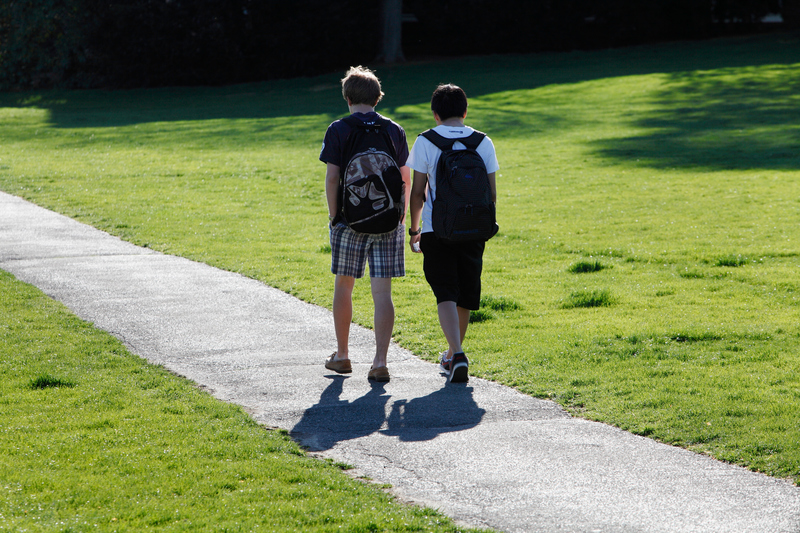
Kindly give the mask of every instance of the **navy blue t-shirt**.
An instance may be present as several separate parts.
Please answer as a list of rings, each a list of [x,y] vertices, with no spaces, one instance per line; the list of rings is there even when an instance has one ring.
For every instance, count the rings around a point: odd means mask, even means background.
[[[342,160],[343,146],[352,128],[342,120],[337,120],[328,126],[319,159],[325,163],[333,163],[341,168],[348,162]],[[406,136],[402,126],[390,120],[391,126],[388,131],[397,155],[397,163],[399,167],[405,166],[409,153]],[[374,111],[369,113],[355,113],[351,115],[363,122],[374,120],[377,116],[386,119]]]

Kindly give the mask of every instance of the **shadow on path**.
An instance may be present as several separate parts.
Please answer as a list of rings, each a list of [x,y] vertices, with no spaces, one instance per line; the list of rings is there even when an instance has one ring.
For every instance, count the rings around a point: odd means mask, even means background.
[[[387,419],[388,428],[380,432],[386,435],[397,436],[403,441],[419,441],[430,440],[442,433],[465,430],[476,426],[481,422],[486,411],[478,406],[473,397],[473,388],[465,384],[451,384],[426,396],[407,400],[403,399],[393,402],[390,414]]]
[[[398,399],[392,403],[387,416],[387,408],[390,396],[385,390],[383,383],[370,382],[370,391],[353,401],[341,400],[345,382],[349,376],[325,376],[332,381],[322,393],[317,403],[305,411],[301,419],[291,431],[291,436],[312,451],[323,451],[331,449],[339,442],[360,438],[377,432],[389,436],[395,436],[404,441],[418,441],[431,440],[441,433],[464,430],[474,427],[480,423],[486,411],[478,406],[474,400],[472,387],[464,384],[446,386],[426,396],[410,399]]]

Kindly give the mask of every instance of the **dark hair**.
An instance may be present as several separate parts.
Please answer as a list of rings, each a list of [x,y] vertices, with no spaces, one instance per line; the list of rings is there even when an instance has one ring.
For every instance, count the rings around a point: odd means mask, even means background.
[[[342,79],[342,93],[345,100],[349,99],[352,104],[364,104],[375,107],[385,94],[382,92],[380,82],[374,72],[367,68],[360,66],[355,67],[351,67],[347,72],[344,79]]]
[[[467,97],[462,88],[452,84],[442,84],[437,87],[432,96],[431,103],[431,110],[438,115],[441,120],[446,120],[453,117],[463,118],[468,109]]]

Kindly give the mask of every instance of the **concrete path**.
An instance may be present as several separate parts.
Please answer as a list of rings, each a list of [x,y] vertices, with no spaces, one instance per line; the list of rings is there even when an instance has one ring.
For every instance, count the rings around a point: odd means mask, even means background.
[[[9,195],[0,192],[0,267],[66,304],[75,314],[120,338],[132,352],[197,382],[220,400],[241,404],[259,423],[285,429],[310,450],[356,466],[356,473],[393,486],[400,499],[437,508],[463,524],[512,532],[800,532],[800,487],[599,424],[571,417],[556,404],[527,397],[505,386],[474,378],[466,385],[447,385],[435,366],[394,345],[390,351],[391,383],[371,385],[366,378],[373,351],[371,331],[353,328],[354,373],[346,378],[324,370],[322,362],[335,346],[330,313],[252,280],[205,265],[143,249]]]

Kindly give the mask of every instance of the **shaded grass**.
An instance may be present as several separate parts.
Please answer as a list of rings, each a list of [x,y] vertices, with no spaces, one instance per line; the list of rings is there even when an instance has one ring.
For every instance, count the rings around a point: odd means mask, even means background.
[[[462,531],[434,510],[401,505],[379,488],[341,474],[348,465],[316,460],[306,455],[290,438],[287,432],[260,427],[240,408],[214,399],[189,382],[128,353],[120,342],[77,318],[39,291],[0,271],[0,410],[4,419],[0,436],[0,531],[298,531]]]
[[[433,86],[444,80],[461,84],[471,98],[469,123],[493,137],[502,167],[498,174],[498,218],[502,232],[487,244],[483,281],[484,295],[502,295],[518,307],[498,309],[487,299],[473,320],[464,348],[470,353],[472,371],[538,397],[553,398],[579,414],[778,476],[800,479],[800,277],[800,199],[796,196],[800,165],[799,104],[800,46],[796,33],[751,38],[675,44],[602,52],[478,58],[404,65],[380,71],[387,96],[379,109],[405,126],[410,137],[432,125],[428,101]],[[317,160],[325,126],[346,111],[337,88],[338,73],[318,78],[212,89],[0,95],[0,187],[142,245],[240,272],[317,304],[329,306],[332,296],[323,186],[324,167]],[[396,341],[433,361],[442,344],[434,301],[422,275],[420,257],[407,254],[407,276],[395,283]],[[368,284],[356,284],[355,320],[370,327],[373,320]]]

